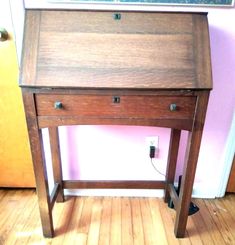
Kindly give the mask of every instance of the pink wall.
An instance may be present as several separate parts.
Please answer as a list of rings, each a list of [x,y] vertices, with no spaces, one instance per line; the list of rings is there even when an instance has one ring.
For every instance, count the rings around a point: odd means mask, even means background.
[[[165,172],[169,143],[169,129],[148,127],[110,126],[74,126],[60,128],[64,179],[72,178],[73,179],[145,179],[150,180],[164,178],[152,168],[148,155],[145,138],[148,136],[159,136],[159,153],[155,163],[159,170]],[[206,10],[208,13],[211,43],[211,50],[214,84],[214,88],[211,94],[201,148],[196,178],[195,182],[199,184],[199,192],[208,193],[208,196],[212,197],[216,195],[216,183],[225,146],[232,120],[235,100],[235,8],[223,9],[211,9]],[[182,163],[184,156],[184,149],[187,133],[183,132],[177,172],[179,175],[182,170]],[[190,11],[200,10],[195,8]],[[68,155],[68,149],[72,152]]]
[[[209,103],[208,110],[204,132],[199,159],[196,181],[200,181],[209,184],[210,181],[216,189],[216,178],[218,178],[221,168],[222,160],[229,131],[231,126],[235,105],[235,8],[231,9],[215,10],[211,10],[208,15],[209,19],[211,46],[211,52],[213,75],[214,84]],[[213,191],[213,186],[207,189]]]

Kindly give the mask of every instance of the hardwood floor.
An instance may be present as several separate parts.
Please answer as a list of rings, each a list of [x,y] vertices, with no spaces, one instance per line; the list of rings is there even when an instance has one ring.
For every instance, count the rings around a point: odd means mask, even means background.
[[[163,199],[157,198],[97,197],[68,197],[64,203],[57,203],[54,208],[53,213],[56,236],[52,239],[47,239],[43,238],[41,228],[36,194],[34,190],[16,190],[0,189],[0,245],[27,244],[60,244],[112,245],[163,245],[167,244],[172,245],[186,244],[197,245],[203,244],[208,245],[212,244],[217,245],[227,244],[231,245],[235,244],[235,195],[227,195],[224,199],[208,200],[198,199],[193,201],[200,207],[200,212],[188,218],[186,237],[183,239],[176,239],[173,232],[173,227],[175,215],[175,211],[168,208]]]

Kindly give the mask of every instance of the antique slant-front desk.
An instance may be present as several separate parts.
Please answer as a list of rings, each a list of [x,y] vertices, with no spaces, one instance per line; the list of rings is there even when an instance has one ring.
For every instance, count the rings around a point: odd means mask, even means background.
[[[207,14],[201,13],[122,12],[100,11],[27,10],[26,15],[23,56],[20,81],[23,97],[33,160],[41,219],[44,236],[50,237],[54,236],[52,209],[56,200],[64,201],[63,189],[94,188],[165,189],[165,199],[166,203],[171,198],[176,209],[175,230],[176,237],[183,237],[185,232],[195,173],[209,94],[212,86]],[[166,176],[166,181],[89,181],[81,180],[73,181],[63,179],[60,157],[58,126],[65,125],[87,125],[144,125],[171,128],[171,135]],[[189,134],[180,193],[178,197],[173,185],[181,130],[188,130]],[[42,128],[49,128],[54,177],[54,187],[51,196],[48,191],[48,183],[43,151]]]

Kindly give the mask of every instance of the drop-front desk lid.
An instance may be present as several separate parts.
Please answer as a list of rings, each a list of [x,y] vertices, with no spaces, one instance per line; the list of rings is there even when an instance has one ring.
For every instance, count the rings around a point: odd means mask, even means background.
[[[20,85],[26,87],[53,87],[58,88],[62,87],[75,88],[119,88],[142,89],[212,89],[210,54],[207,15],[202,13],[172,13],[128,12],[76,11],[26,10],[26,16],[23,55]]]

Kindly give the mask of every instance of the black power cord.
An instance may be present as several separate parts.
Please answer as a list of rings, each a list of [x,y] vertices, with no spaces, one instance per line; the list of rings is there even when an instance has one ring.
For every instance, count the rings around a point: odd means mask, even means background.
[[[150,147],[149,156],[151,160],[151,163],[155,171],[161,175],[165,177],[165,174],[161,173],[156,167],[153,161],[154,156],[155,158],[156,147],[151,145]]]

